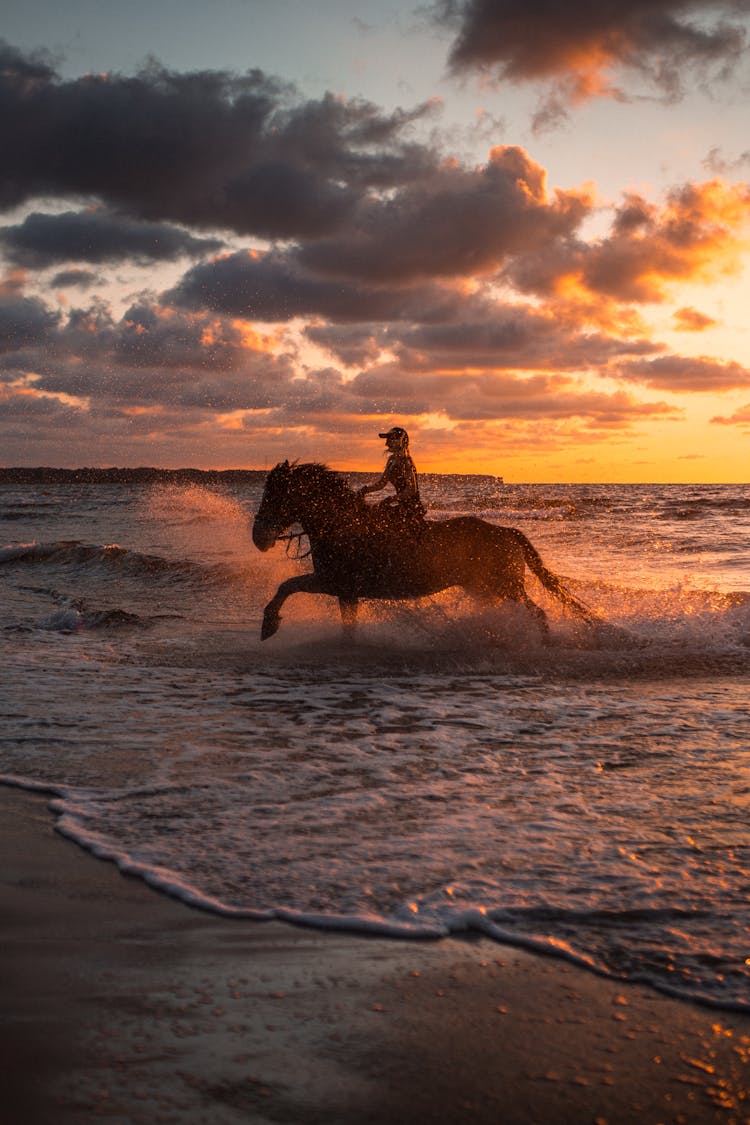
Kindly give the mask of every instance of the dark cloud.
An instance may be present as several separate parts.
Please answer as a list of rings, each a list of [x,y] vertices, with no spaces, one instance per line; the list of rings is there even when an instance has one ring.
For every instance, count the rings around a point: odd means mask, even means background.
[[[671,355],[625,364],[618,369],[620,375],[656,388],[680,393],[687,392],[715,392],[750,387],[750,370],[736,362],[726,362],[709,358],[696,358]]]
[[[297,317],[323,317],[330,320],[348,322],[380,320],[386,321],[429,318],[448,315],[456,309],[457,297],[452,291],[430,282],[422,285],[402,286],[368,284],[366,277],[360,281],[330,277],[305,267],[297,250],[266,252],[240,252],[198,265],[189,270],[174,289],[165,295],[166,300],[184,308],[213,310],[218,313],[263,321],[287,321]]]
[[[485,163],[471,168],[410,140],[413,125],[430,111],[383,113],[368,103],[328,97],[312,101],[256,70],[240,76],[211,72],[177,74],[153,64],[131,77],[110,74],[63,81],[49,61],[0,48],[0,138],[3,144],[0,207],[46,200],[0,231],[0,246],[16,269],[0,281],[1,392],[8,433],[33,435],[33,419],[47,435],[61,422],[84,450],[87,431],[108,451],[110,437],[137,451],[156,434],[165,460],[176,450],[264,433],[273,444],[294,425],[311,447],[319,433],[348,433],[364,416],[449,419],[451,426],[491,430],[497,420],[522,430],[603,434],[645,421],[675,418],[676,406],[635,400],[636,382],[670,390],[715,390],[748,385],[747,372],[738,365],[666,356],[662,347],[643,338],[632,304],[663,299],[669,282],[713,277],[730,268],[750,206],[746,185],[686,185],[658,206],[635,194],[624,198],[605,237],[584,240],[583,225],[595,206],[593,191],[550,191],[544,170],[521,147],[496,147]],[[212,259],[192,264],[168,293],[141,293],[121,315],[101,300],[57,292],[58,308],[30,294],[29,269],[55,267],[52,286],[82,290],[98,279],[90,269],[59,269],[59,263],[159,263],[211,253]],[[236,232],[263,248],[236,250],[237,239],[221,244],[216,232]],[[696,310],[682,309],[677,323],[696,329],[705,325]],[[596,383],[597,375],[619,377],[635,394]],[[329,354],[322,360],[300,341],[299,332]],[[63,214],[57,199],[76,200]]]
[[[265,337],[244,335],[242,325],[206,314],[190,314],[143,301],[132,306],[117,320],[106,306],[96,302],[86,308],[73,308],[66,317],[47,324],[44,334],[15,331],[3,366],[6,383],[27,383],[34,393],[84,400],[92,410],[112,407],[194,409],[216,412],[279,409],[287,404],[320,398],[320,380],[308,374],[301,376],[291,354],[277,343],[273,351]],[[8,314],[20,304],[29,312],[34,302],[5,302]],[[5,323],[0,305],[0,328]]]
[[[139,264],[160,261],[172,261],[184,256],[198,256],[220,250],[225,244],[218,239],[196,238],[186,231],[169,224],[135,220],[106,211],[91,209],[77,212],[69,211],[61,214],[31,213],[19,224],[0,228],[0,244],[10,262],[20,266],[42,268],[67,261],[95,263],[133,261]]]
[[[272,238],[320,235],[335,229],[348,218],[362,194],[372,188],[387,189],[426,175],[435,163],[432,153],[407,139],[412,121],[432,111],[429,105],[386,115],[364,100],[345,101],[329,95],[305,103],[294,90],[256,69],[241,75],[209,71],[179,74],[154,63],[133,75],[91,75],[64,81],[45,61],[29,59],[7,45],[0,45],[0,149],[3,153],[0,206],[8,208],[35,197],[96,198],[113,209],[146,221],[177,223]]]
[[[15,332],[15,348],[6,355],[6,385],[18,387],[16,409],[23,411],[24,404],[53,413],[54,402],[79,403],[92,419],[177,411],[208,419],[224,414],[264,411],[266,426],[286,426],[303,418],[350,418],[359,415],[441,413],[453,420],[527,419],[577,417],[596,427],[654,415],[652,404],[639,409],[626,397],[582,390],[568,369],[555,373],[534,371],[533,361],[552,351],[564,354],[567,330],[562,326],[554,337],[554,322],[534,313],[496,309],[493,323],[491,302],[476,299],[466,306],[475,318],[471,323],[456,322],[451,329],[439,325],[343,326],[342,342],[363,352],[364,365],[353,379],[333,368],[302,368],[283,338],[258,335],[247,323],[210,313],[185,311],[142,299],[117,318],[100,302],[39,321],[43,331]],[[25,310],[27,322],[36,323],[30,313],[40,314],[40,303],[14,296],[5,301],[6,310]],[[611,356],[601,341],[598,356],[604,363]],[[490,359],[495,369],[477,370],[482,358]],[[578,342],[572,335],[568,341],[572,358]],[[317,338],[336,347],[335,336]],[[619,345],[619,355],[628,354],[628,344]],[[395,361],[384,362],[386,354],[396,355]]]
[[[444,163],[427,182],[411,185],[385,199],[371,198],[359,206],[351,224],[337,236],[310,241],[299,252],[301,264],[327,275],[387,282],[434,277],[459,277],[496,271],[507,256],[519,252],[532,253],[574,233],[593,205],[586,193],[557,191],[550,199],[546,189],[546,173],[521,147],[503,146],[494,148],[486,165],[472,169]]]
[[[91,271],[82,269],[71,269],[69,270],[64,270],[54,275],[50,280],[50,286],[57,289],[74,288],[89,288],[99,283],[101,279],[99,275]]]
[[[59,314],[52,312],[39,298],[25,297],[19,294],[0,294],[0,352],[8,353],[34,345],[45,344],[51,340],[59,322]]]
[[[611,365],[633,356],[652,356],[661,350],[660,345],[633,334],[620,335],[581,331],[578,325],[539,309],[493,301],[480,295],[466,296],[447,315],[431,322],[311,326],[305,335],[348,365],[378,370],[380,379],[389,368],[382,363],[387,355],[397,362],[398,380],[413,380],[420,396],[432,375],[455,378],[459,387],[481,371],[486,375],[499,372],[606,372]]]
[[[62,401],[54,396],[36,392],[29,386],[9,386],[0,384],[0,417],[3,421],[24,420],[31,422],[50,420],[56,421],[68,420],[78,412],[76,407]]]
[[[581,331],[561,319],[525,306],[488,305],[481,317],[472,316],[469,308],[466,316],[450,324],[421,325],[404,328],[392,345],[402,367],[407,371],[434,370],[461,370],[474,368],[532,370],[578,370],[604,367],[615,358],[630,354],[652,354],[656,349],[652,342],[636,338],[623,338]]]
[[[721,75],[736,62],[745,47],[746,35],[742,17],[750,11],[748,0],[586,0],[566,4],[556,0],[441,0],[432,7],[436,18],[456,31],[449,59],[454,70],[491,69],[509,81],[549,79],[563,83],[567,101],[609,92],[607,73],[611,68],[629,68],[648,78],[668,96],[678,96],[687,73],[712,67]]]
[[[307,326],[304,334],[315,344],[328,351],[346,366],[365,366],[377,360],[387,342],[387,332],[381,324],[360,324],[334,325],[328,324]]]

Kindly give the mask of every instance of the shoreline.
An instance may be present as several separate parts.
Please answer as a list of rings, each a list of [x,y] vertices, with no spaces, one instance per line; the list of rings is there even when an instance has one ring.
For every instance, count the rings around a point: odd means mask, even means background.
[[[104,1118],[114,1125],[273,1122],[314,1125],[468,1122],[509,1125],[659,1125],[750,1123],[750,1016],[699,1007],[637,985],[608,980],[569,963],[471,936],[420,942],[320,930],[285,923],[227,919],[190,908],[96,858],[56,832],[46,796],[0,788],[2,987],[2,1054],[6,1072],[3,1125],[82,1125]]]

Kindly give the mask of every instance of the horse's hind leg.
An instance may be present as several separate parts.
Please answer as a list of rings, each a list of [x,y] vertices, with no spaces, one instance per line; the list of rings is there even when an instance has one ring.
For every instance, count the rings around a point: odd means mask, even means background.
[[[339,597],[339,607],[345,636],[349,639],[353,639],[357,622],[358,602],[357,597],[349,598]]]
[[[533,601],[524,591],[520,598],[520,600],[534,618],[541,632],[543,640],[546,641],[550,639],[551,634],[547,616],[544,610]]]

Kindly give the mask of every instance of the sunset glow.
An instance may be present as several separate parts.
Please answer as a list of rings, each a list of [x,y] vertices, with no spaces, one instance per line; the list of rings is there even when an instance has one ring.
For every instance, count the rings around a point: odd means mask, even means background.
[[[151,32],[166,54],[148,65],[90,33],[85,61],[40,55],[43,44],[17,16],[17,41],[0,47],[5,164],[0,233],[0,432],[3,464],[133,465],[264,468],[284,458],[316,458],[343,469],[377,469],[383,461],[377,434],[396,420],[408,428],[420,469],[487,473],[519,481],[746,481],[750,424],[750,332],[746,324],[750,277],[750,155],[741,125],[748,27],[742,4],[661,1],[648,9],[620,3],[582,13],[464,1],[434,6],[404,32],[385,11],[369,10],[370,31],[351,21],[349,36],[393,41],[389,57],[321,53],[304,78],[292,46],[280,39],[274,60],[248,57],[240,68],[228,39],[225,58],[173,54],[155,21]],[[335,18],[324,4],[318,20]]]

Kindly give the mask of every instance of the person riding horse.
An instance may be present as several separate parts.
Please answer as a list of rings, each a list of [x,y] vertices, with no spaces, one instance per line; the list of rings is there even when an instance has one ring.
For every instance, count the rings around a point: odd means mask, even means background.
[[[403,427],[393,426],[388,432],[378,434],[380,438],[385,440],[389,456],[382,474],[375,482],[361,487],[358,492],[362,497],[385,488],[389,483],[395,490],[395,497],[389,496],[378,504],[375,511],[388,517],[389,526],[413,534],[422,528],[424,520],[424,507],[420,499],[416,467],[410,454],[408,433]]]

